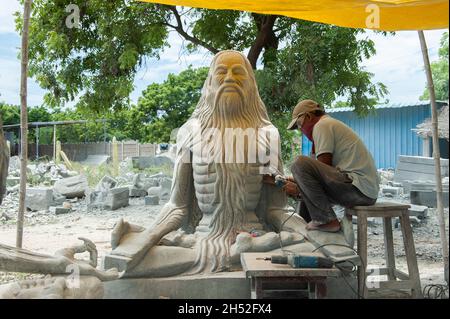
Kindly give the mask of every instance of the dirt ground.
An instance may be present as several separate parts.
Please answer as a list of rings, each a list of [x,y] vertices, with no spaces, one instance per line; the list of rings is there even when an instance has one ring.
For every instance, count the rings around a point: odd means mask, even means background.
[[[55,215],[49,212],[27,212],[24,229],[23,248],[41,253],[52,254],[59,249],[79,243],[78,237],[87,237],[96,244],[99,254],[99,261],[111,249],[110,242],[110,235],[116,221],[122,217],[126,220],[139,225],[150,226],[164,203],[156,206],[145,206],[143,198],[130,198],[130,206],[113,211],[99,209],[87,211],[83,198],[73,203],[74,210],[70,214],[60,215]],[[423,219],[420,224],[414,226],[413,229],[422,287],[431,284],[441,284],[445,283],[443,276],[443,266],[439,232],[439,227],[436,210],[430,209],[427,218]],[[368,230],[369,237],[368,239],[369,265],[384,265],[384,246],[382,225],[377,223],[371,223]],[[7,215],[10,219],[0,218],[0,243],[13,246],[15,245],[16,232],[15,211],[8,211]],[[397,267],[407,273],[407,269],[400,228],[394,228],[394,241],[397,260]],[[0,272],[0,283],[31,277],[30,275]],[[6,200],[6,204],[0,207],[0,216],[8,210],[8,202],[15,202],[18,195],[10,194]],[[445,215],[448,235],[448,209],[445,209]]]

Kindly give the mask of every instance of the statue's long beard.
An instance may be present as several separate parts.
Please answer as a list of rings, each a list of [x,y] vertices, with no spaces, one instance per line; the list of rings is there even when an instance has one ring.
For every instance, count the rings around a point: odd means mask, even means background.
[[[210,233],[199,242],[196,266],[191,274],[223,271],[230,267],[229,259],[231,246],[235,241],[237,234],[245,223],[246,215],[246,193],[245,182],[248,177],[248,163],[227,163],[223,161],[209,161],[210,165],[215,165],[216,177],[214,203],[217,203],[210,225]],[[218,129],[223,137],[226,128],[240,128],[244,130],[250,127],[257,129],[259,123],[249,113],[244,99],[238,94],[223,94],[217,101],[210,116],[201,123],[203,132],[212,128]],[[207,152],[218,146],[215,142],[206,143]],[[248,143],[244,143],[244,150],[233,150],[247,153]]]

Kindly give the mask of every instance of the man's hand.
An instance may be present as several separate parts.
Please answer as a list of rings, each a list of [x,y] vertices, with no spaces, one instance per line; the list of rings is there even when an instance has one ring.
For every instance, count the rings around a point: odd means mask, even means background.
[[[298,198],[300,195],[300,191],[298,186],[295,182],[290,179],[288,179],[287,178],[286,183],[283,187],[283,189],[289,197]]]

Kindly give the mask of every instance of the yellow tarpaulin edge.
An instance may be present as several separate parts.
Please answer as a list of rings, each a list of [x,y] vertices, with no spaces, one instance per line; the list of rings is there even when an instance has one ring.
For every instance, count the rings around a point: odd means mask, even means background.
[[[449,28],[449,0],[296,0],[246,0],[240,1],[232,0],[140,0],[138,1],[199,8],[238,10],[266,14],[281,15],[306,20],[332,24],[344,27],[361,28],[388,31],[411,30],[425,30]]]

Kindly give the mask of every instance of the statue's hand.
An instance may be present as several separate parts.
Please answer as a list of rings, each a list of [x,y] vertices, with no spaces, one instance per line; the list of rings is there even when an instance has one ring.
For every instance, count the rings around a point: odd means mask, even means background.
[[[84,251],[83,252],[87,251],[90,255],[90,260],[89,264],[93,267],[95,268],[97,265],[98,252],[96,248],[96,246],[92,241],[88,239],[83,237],[79,237],[78,239],[83,241],[84,242],[83,246]]]

